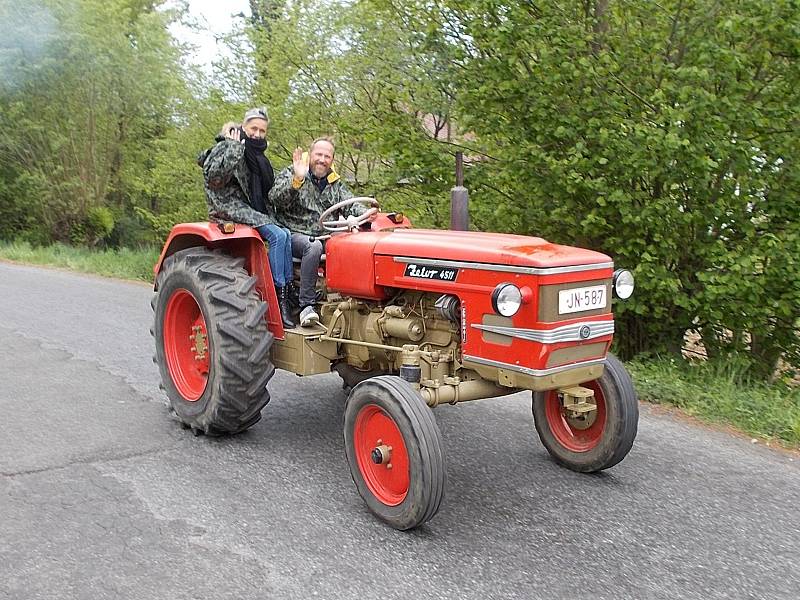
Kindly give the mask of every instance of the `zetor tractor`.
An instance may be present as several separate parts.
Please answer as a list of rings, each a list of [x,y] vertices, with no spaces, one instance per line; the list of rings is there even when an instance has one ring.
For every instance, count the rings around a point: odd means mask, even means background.
[[[631,273],[614,269],[610,258],[597,252],[550,243],[540,238],[490,233],[414,229],[401,213],[382,213],[373,198],[355,198],[332,206],[320,219],[320,227],[330,232],[319,281],[318,326],[283,329],[264,243],[254,229],[244,225],[200,223],[175,225],[155,267],[154,325],[155,357],[170,404],[182,425],[196,434],[235,434],[255,425],[269,399],[268,385],[276,367],[304,376],[337,371],[349,391],[343,417],[345,449],[353,481],[371,511],[394,528],[405,530],[424,524],[438,512],[446,484],[443,442],[432,409],[443,405],[531,390],[533,420],[542,443],[557,462],[574,471],[593,472],[614,466],[630,452],[638,428],[638,401],[630,377],[609,349],[614,331],[611,295],[626,299],[634,290]],[[340,208],[360,201],[370,207],[359,219],[331,220]]]

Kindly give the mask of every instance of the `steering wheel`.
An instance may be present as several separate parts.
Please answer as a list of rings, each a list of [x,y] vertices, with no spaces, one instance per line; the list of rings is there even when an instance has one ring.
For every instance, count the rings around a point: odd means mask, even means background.
[[[358,230],[359,227],[370,221],[372,217],[378,213],[380,207],[376,199],[371,197],[352,197],[352,198],[338,202],[327,209],[320,215],[319,224],[323,230],[331,232],[344,232]],[[333,213],[353,204],[361,204],[370,207],[363,214],[355,216],[348,216],[347,218],[334,221],[328,220]]]

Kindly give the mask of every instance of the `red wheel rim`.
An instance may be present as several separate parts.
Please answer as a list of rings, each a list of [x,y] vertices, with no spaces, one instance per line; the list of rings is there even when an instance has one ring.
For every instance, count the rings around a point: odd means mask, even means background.
[[[377,405],[369,404],[360,409],[355,421],[353,435],[355,455],[358,467],[367,486],[373,495],[382,503],[389,506],[398,506],[405,498],[409,489],[409,472],[408,455],[402,434],[393,419]],[[373,460],[373,454],[379,448],[390,448],[388,460],[378,464]]]
[[[559,444],[568,450],[577,453],[588,452],[597,446],[602,438],[606,422],[606,404],[604,396],[600,387],[595,380],[581,385],[593,390],[597,409],[594,423],[586,429],[574,428],[567,417],[557,393],[553,391],[547,392],[545,398],[545,414],[551,432]]]
[[[168,368],[171,378],[181,396],[186,400],[192,402],[198,400],[204,392],[207,383],[209,367],[209,355],[210,351],[205,320],[198,304],[193,295],[184,288],[175,291],[168,301],[163,324],[164,349]]]

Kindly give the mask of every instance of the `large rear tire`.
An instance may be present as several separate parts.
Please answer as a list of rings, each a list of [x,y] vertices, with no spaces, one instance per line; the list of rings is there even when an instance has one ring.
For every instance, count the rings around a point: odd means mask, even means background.
[[[631,379],[625,368],[617,358],[609,353],[603,374],[596,380],[580,384],[593,390],[597,409],[590,417],[589,421],[569,418],[556,391],[538,392],[533,394],[532,410],[536,429],[544,446],[557,462],[573,471],[584,472],[594,472],[609,468],[620,462],[629,452],[636,437],[638,426],[638,399]]]
[[[444,455],[440,432],[430,408],[408,383],[395,376],[379,376],[362,382],[354,387],[345,406],[344,427],[345,449],[352,477],[360,495],[375,515],[396,529],[407,530],[418,526],[433,518],[440,508],[446,482]]]
[[[266,325],[267,303],[262,300],[255,288],[257,278],[244,271],[244,260],[202,247],[195,247],[179,251],[167,258],[158,277],[158,289],[151,303],[154,310],[155,361],[159,368],[163,386],[172,408],[180,421],[195,432],[212,435],[233,434],[246,430],[261,418],[261,410],[270,399],[266,386],[275,371],[268,354],[274,340]]]

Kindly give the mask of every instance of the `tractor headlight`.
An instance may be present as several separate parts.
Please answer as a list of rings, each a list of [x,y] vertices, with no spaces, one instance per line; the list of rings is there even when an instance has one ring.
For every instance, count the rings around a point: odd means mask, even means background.
[[[500,283],[494,290],[492,294],[492,305],[494,310],[499,314],[506,317],[510,317],[517,313],[522,303],[522,293],[518,287],[509,283]]]
[[[619,269],[613,272],[613,288],[617,297],[624,300],[629,298],[632,294],[634,290],[634,277],[630,271],[622,269]]]

